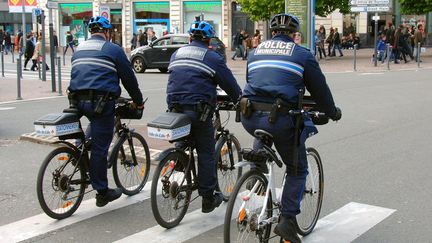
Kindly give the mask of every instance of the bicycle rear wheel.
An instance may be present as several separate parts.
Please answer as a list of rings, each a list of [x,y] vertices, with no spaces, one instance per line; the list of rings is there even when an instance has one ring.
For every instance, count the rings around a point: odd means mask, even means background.
[[[268,182],[265,176],[261,173],[255,170],[250,170],[241,177],[234,188],[234,189],[228,202],[224,224],[224,243],[235,243],[264,242],[268,242],[271,231],[271,223],[258,227],[258,217],[263,207]],[[273,211],[272,198],[271,191],[268,197],[265,219],[272,217]]]
[[[306,179],[305,189],[301,203],[301,213],[296,217],[297,225],[297,231],[300,235],[304,236],[310,234],[314,228],[318,220],[321,209],[323,198],[324,183],[324,179],[322,163],[321,159],[317,151],[313,148],[306,148],[307,155],[308,167],[309,173]]]
[[[232,134],[230,136],[231,140],[229,145],[225,136],[221,136],[217,142],[215,151],[216,155],[217,169],[218,182],[216,190],[222,192],[224,197],[224,201],[228,201],[229,197],[231,194],[237,181],[240,177],[242,173],[242,167],[234,168],[234,164],[241,160],[241,147],[240,143],[236,137]]]
[[[154,173],[151,189],[151,205],[154,217],[160,226],[167,228],[172,228],[178,225],[186,214],[189,204],[192,192],[191,184],[192,186],[190,171],[186,172],[184,171],[188,161],[188,157],[184,152],[178,151],[170,151],[160,162]]]
[[[79,156],[72,148],[66,147],[60,147],[55,149],[47,155],[40,168],[37,179],[37,194],[40,205],[44,212],[49,216],[55,219],[63,219],[72,215],[78,208],[83,198],[87,180],[84,172],[82,169],[80,164],[77,165]]]
[[[116,159],[113,164],[113,174],[114,180],[117,186],[122,189],[123,193],[127,195],[134,195],[140,192],[147,182],[150,170],[150,154],[148,146],[144,138],[139,134],[135,132],[130,132],[130,137],[126,136],[125,138],[119,140],[114,147],[111,156],[115,156]]]

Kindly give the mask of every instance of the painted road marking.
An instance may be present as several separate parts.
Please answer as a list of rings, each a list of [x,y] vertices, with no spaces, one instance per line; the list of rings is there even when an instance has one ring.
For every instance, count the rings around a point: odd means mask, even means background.
[[[67,226],[108,212],[134,204],[149,199],[150,195],[151,181],[148,181],[142,191],[138,194],[130,197],[123,195],[117,200],[109,204],[109,206],[100,208],[95,206],[95,200],[94,198],[83,201],[78,209],[71,217],[61,220],[56,220],[49,217],[45,214],[41,214],[18,221],[5,225],[0,227],[0,242],[16,242],[26,240]]]
[[[348,243],[352,241],[383,220],[392,214],[395,210],[386,208],[351,202],[318,221],[316,228],[311,235],[303,238],[303,243],[324,242]],[[177,227],[170,229],[166,229],[158,225],[117,241],[118,243],[125,242],[144,242],[148,243],[177,242],[184,242],[215,228],[223,224],[227,203],[225,203],[211,213],[207,215],[202,214],[200,209],[194,211],[186,215],[182,222]]]
[[[0,107],[0,111],[2,111],[16,109],[16,107]]]
[[[115,242],[139,242],[154,243],[171,242],[169,243],[178,242],[182,242],[197,236],[206,232],[218,226],[223,224],[227,203],[223,203],[222,205],[215,209],[212,213],[208,214],[203,214],[200,208],[192,212],[187,214],[182,221],[178,226],[171,229],[166,229],[158,225],[130,236]]]
[[[346,243],[351,242],[396,211],[397,210],[370,205],[351,202],[323,218],[319,220],[313,232],[308,236],[304,237],[302,241],[305,243],[323,242],[342,243]]]

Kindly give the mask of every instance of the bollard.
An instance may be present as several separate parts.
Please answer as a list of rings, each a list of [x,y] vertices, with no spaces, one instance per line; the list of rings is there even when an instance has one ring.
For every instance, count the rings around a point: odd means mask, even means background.
[[[357,71],[356,66],[356,51],[358,46],[356,43],[354,46],[354,71]]]
[[[21,71],[22,73],[21,68],[21,58],[17,58],[17,100],[22,100],[21,93]]]
[[[420,42],[418,42],[417,45],[417,64],[419,68],[420,66],[420,60],[421,46]]]
[[[40,62],[41,61],[37,60],[37,66],[39,78],[39,80],[46,81],[42,79],[41,69],[40,66],[41,68]]]
[[[61,58],[59,57],[57,57],[57,61],[58,69],[57,67],[58,73],[58,88],[59,96],[62,96],[62,89],[61,74]]]
[[[388,58],[387,65],[387,69],[390,70],[390,66],[392,49],[390,46],[390,44],[387,44],[387,60]]]
[[[22,63],[22,55],[19,55],[20,68],[19,71],[21,79],[23,78],[23,74]]]
[[[12,52],[11,50],[12,58],[12,62],[13,64],[15,60],[14,59],[14,47],[12,47]]]
[[[4,72],[4,54],[2,50],[1,52],[1,56],[2,70],[2,77],[5,77]]]

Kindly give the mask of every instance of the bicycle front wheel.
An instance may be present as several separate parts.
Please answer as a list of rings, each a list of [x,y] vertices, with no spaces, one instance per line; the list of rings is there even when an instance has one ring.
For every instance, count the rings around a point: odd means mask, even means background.
[[[241,147],[240,143],[236,137],[232,133],[230,136],[230,142],[228,142],[227,137],[221,136],[217,142],[215,151],[216,155],[217,169],[218,183],[216,189],[222,193],[224,197],[224,201],[228,201],[229,197],[231,194],[237,181],[240,177],[242,173],[242,167],[235,168],[233,165],[241,160]]]
[[[40,205],[44,212],[49,216],[55,219],[63,219],[72,215],[78,208],[83,198],[87,179],[84,172],[81,167],[78,160],[79,156],[72,148],[66,147],[60,147],[53,150],[44,160],[40,168],[37,179],[37,194]]]
[[[306,179],[305,189],[301,203],[301,213],[296,217],[297,225],[297,230],[299,234],[304,236],[310,234],[313,230],[318,220],[321,209],[323,198],[324,183],[324,179],[322,163],[321,159],[317,151],[313,148],[307,148],[306,151],[307,152],[308,170],[309,173]]]
[[[123,193],[127,195],[134,195],[140,192],[147,182],[150,170],[150,154],[148,146],[144,138],[139,134],[135,132],[130,132],[130,136],[123,139],[118,140],[118,143],[114,147],[111,155],[118,159],[113,164],[113,175],[116,185],[123,190]]]
[[[154,173],[151,189],[151,205],[154,217],[161,226],[169,229],[178,225],[186,214],[189,204],[192,192],[192,185],[190,171],[185,172],[185,167],[188,162],[188,157],[184,152],[178,151],[170,151],[160,162]]]
[[[234,189],[228,202],[224,224],[224,243],[231,243],[268,242],[271,231],[271,222],[258,225],[258,219],[263,207],[266,197],[266,191],[268,182],[265,176],[261,173],[255,170],[250,170],[241,177],[234,188]],[[269,193],[266,206],[265,217],[261,220],[265,220],[271,218],[273,213],[272,196],[270,191]]]

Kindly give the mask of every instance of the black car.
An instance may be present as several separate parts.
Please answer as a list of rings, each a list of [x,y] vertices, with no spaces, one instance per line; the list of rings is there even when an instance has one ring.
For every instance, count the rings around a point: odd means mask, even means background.
[[[183,46],[189,44],[189,34],[170,34],[157,39],[151,43],[147,46],[139,47],[131,52],[131,56],[130,58],[133,68],[137,73],[141,73],[148,69],[152,69],[157,68],[163,73],[167,72],[170,60],[171,55],[178,49]],[[225,50],[225,44],[216,37],[211,40],[209,48],[214,50],[220,54],[226,59]]]

